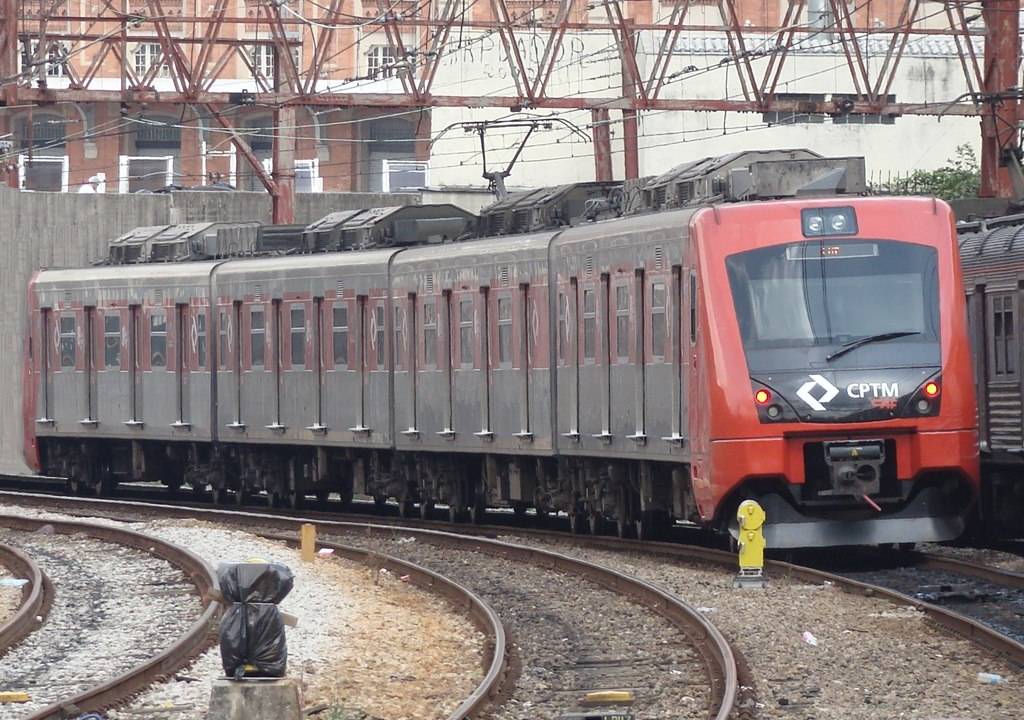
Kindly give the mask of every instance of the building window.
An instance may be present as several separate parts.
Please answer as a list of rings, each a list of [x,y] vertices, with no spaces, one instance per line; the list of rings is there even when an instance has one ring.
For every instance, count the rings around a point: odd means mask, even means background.
[[[300,306],[291,307],[290,315],[291,319],[291,342],[290,346],[291,350],[291,363],[292,367],[300,367],[304,365],[305,361],[305,339],[306,333],[304,308]]]
[[[584,359],[589,360],[595,359],[596,355],[596,295],[594,289],[585,289],[583,295],[584,348]]]
[[[436,367],[437,361],[437,328],[436,307],[434,301],[426,302],[423,303],[423,329],[424,361],[425,365],[432,367]]]
[[[45,76],[53,78],[64,77],[66,73],[68,50],[64,44],[58,41],[51,41],[48,45],[45,55],[39,55],[39,40],[22,40],[21,66],[22,71],[34,71],[40,69]]]
[[[196,342],[197,369],[205,369],[207,352],[206,314],[205,310],[198,310],[195,316]]]
[[[154,65],[160,62],[160,67],[156,75],[158,77],[169,77],[169,66],[163,61],[163,54],[162,49],[159,43],[142,43],[137,46],[134,52],[134,69],[136,74],[140,80],[146,76]]]
[[[167,349],[167,332],[166,317],[162,313],[150,315],[150,352],[151,356],[150,360],[151,367],[166,367]]]
[[[374,308],[375,338],[376,349],[375,347],[376,365],[379,370],[385,368],[385,316],[383,303],[379,302]]]
[[[382,45],[370,46],[366,54],[367,58],[367,76],[372,79],[389,78],[394,77],[395,71],[395,65],[397,61],[397,54],[396,49],[390,46]]]
[[[252,63],[254,72],[254,78],[262,77],[269,84],[273,84],[274,80],[276,47],[269,44],[258,45],[252,46],[250,50],[250,59]],[[300,67],[299,53],[300,49],[297,45],[291,47],[292,60],[296,67]]]
[[[121,349],[121,320],[119,315],[116,311],[112,311],[111,314],[104,314],[104,364],[107,369],[116,369],[120,367]]]
[[[60,360],[61,367],[65,367],[74,368],[76,364],[76,320],[74,316],[64,316],[60,317],[59,334]]]
[[[664,349],[666,333],[666,299],[665,284],[661,282],[654,282],[651,286],[651,352],[654,357],[664,357]]]
[[[474,361],[473,354],[473,299],[461,299],[460,304],[460,364],[463,366],[472,366]]]
[[[344,305],[335,305],[333,309],[333,362],[336,367],[347,367],[348,363],[348,308]]]
[[[1010,294],[994,296],[992,300],[993,326],[993,373],[996,378],[1003,379],[1013,377],[1016,373],[1016,360],[1017,348],[1014,319],[1014,297]]]
[[[254,367],[263,367],[265,363],[265,316],[262,309],[258,310],[253,309],[251,313],[251,330],[250,335],[251,365]]]
[[[629,289],[628,285],[620,285],[615,287],[616,309],[616,354],[620,361],[628,362],[629,350],[629,316],[630,312]]]

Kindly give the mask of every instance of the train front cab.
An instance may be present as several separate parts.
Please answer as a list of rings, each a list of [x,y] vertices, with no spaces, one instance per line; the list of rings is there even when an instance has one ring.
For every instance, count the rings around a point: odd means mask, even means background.
[[[742,499],[755,498],[765,506],[769,520],[767,539],[771,548],[938,541],[958,537],[978,486],[978,451],[975,400],[952,215],[946,204],[928,199],[836,198],[722,206],[697,213],[691,224],[691,250],[698,263],[702,341],[690,372],[697,397],[691,408],[694,495],[703,519],[725,525]]]

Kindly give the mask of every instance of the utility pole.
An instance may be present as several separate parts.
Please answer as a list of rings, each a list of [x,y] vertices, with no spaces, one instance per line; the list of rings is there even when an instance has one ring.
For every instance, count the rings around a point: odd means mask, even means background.
[[[984,197],[1011,198],[1015,195],[1008,164],[1019,164],[1019,105],[1020,65],[1019,0],[983,0],[982,13],[986,29],[984,60],[984,95],[994,98],[981,120],[982,138],[980,195]]]

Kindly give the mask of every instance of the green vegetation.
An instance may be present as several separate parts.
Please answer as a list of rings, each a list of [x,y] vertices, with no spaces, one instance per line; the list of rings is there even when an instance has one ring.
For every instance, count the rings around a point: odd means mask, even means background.
[[[934,196],[948,201],[957,199],[977,197],[980,185],[980,169],[976,154],[968,144],[957,146],[954,156],[944,166],[932,171],[917,170],[908,176],[893,179],[881,184],[877,190],[887,194],[909,194]]]

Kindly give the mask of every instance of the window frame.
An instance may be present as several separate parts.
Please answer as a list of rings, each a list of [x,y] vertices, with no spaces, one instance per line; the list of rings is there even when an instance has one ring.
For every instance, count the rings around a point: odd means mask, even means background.
[[[159,368],[166,370],[168,366],[168,323],[166,311],[162,308],[152,308],[149,313],[149,321],[147,325],[148,334],[149,366],[150,371]],[[157,351],[154,343],[157,339],[162,346],[162,363],[156,363]],[[159,320],[162,321],[162,330],[157,330]]]
[[[289,333],[289,349],[288,353],[289,369],[305,370],[306,366],[306,348],[308,337],[308,327],[306,307],[305,303],[291,301],[288,305]],[[297,312],[301,313],[302,326],[295,326]],[[296,336],[301,336],[301,343],[296,347]],[[296,362],[297,349],[300,357],[300,362]]]
[[[103,370],[120,370],[124,369],[122,365],[122,320],[120,310],[108,309],[103,311],[103,339],[104,355]],[[116,351],[116,362],[112,363],[110,360],[109,350],[114,347]],[[117,326],[115,331],[110,329],[110,321],[116,321]],[[111,345],[110,341],[116,337],[116,345]]]

